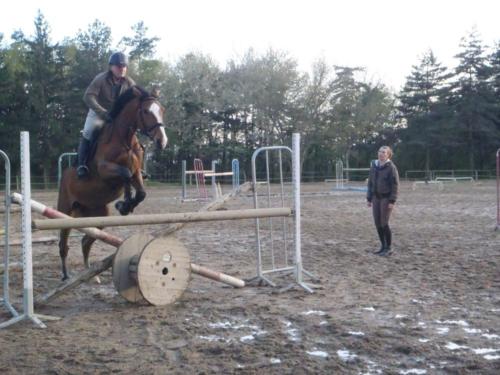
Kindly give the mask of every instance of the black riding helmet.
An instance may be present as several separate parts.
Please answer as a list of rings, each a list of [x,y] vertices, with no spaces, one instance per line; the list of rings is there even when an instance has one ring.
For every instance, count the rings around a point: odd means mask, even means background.
[[[128,58],[124,53],[120,52],[117,52],[112,54],[109,60],[109,65],[126,66],[128,65]]]

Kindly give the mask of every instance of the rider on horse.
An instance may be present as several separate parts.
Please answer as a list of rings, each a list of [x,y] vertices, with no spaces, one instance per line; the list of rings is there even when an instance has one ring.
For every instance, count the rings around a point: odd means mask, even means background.
[[[109,112],[118,96],[136,84],[131,78],[127,76],[128,58],[124,53],[120,52],[113,53],[109,60],[109,70],[97,75],[86,90],[83,99],[86,104],[89,108],[78,150],[78,166],[77,170],[78,178],[82,179],[88,176],[89,171],[87,164],[93,135],[96,130],[101,129],[104,124],[110,121]]]

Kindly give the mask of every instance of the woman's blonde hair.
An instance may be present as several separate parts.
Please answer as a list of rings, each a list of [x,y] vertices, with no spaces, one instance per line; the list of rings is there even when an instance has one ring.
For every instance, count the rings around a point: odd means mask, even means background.
[[[388,158],[391,159],[393,155],[393,153],[392,149],[388,146],[381,146],[379,149],[379,151],[383,149],[387,150]]]

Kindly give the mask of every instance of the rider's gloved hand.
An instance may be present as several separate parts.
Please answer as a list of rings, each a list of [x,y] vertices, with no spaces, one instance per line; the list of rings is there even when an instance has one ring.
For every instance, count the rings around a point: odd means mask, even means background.
[[[112,118],[109,112],[106,112],[105,117],[105,119],[106,123],[110,123],[112,122]]]
[[[104,113],[100,116],[105,122],[106,123],[110,123],[112,122],[112,118],[109,113],[110,112],[106,112]]]

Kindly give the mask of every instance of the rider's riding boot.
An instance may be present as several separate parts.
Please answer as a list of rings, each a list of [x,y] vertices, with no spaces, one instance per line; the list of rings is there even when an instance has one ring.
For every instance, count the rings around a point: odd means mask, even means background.
[[[90,149],[90,141],[82,137],[82,138],[79,145],[78,152],[78,163],[77,174],[79,179],[82,179],[87,177],[89,172],[89,170],[86,164],[88,156]]]
[[[389,226],[387,225],[382,228],[382,230],[384,235],[385,243],[385,247],[383,251],[378,254],[378,255],[383,256],[387,256],[391,254],[392,253],[391,249],[392,237],[392,233]]]
[[[379,255],[384,252],[384,251],[386,247],[385,233],[383,228],[381,227],[377,227],[377,233],[378,233],[381,244],[381,246],[379,250],[374,253],[374,254]]]
[[[388,246],[384,248],[383,251],[378,254],[378,255],[383,256],[387,256],[391,255],[392,251],[390,246]]]

